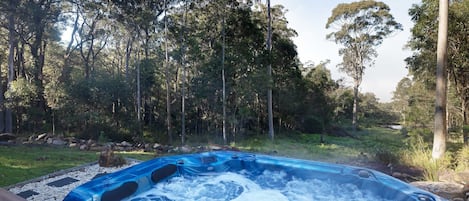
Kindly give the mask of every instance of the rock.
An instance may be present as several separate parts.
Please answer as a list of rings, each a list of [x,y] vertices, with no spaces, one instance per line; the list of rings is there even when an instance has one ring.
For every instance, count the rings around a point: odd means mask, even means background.
[[[57,145],[61,146],[66,144],[67,143],[63,140],[59,139],[53,139],[52,142],[53,145]]]
[[[417,187],[422,189],[433,193],[447,199],[464,198],[463,185],[455,183],[445,182],[435,182],[423,181],[419,181],[417,182],[411,182],[410,184]]]
[[[441,181],[455,183],[464,184],[468,183],[469,179],[469,170],[464,170],[466,171],[456,172],[451,171],[449,172],[445,172],[441,174],[440,173],[439,180]]]
[[[217,145],[212,144],[208,146],[209,150],[217,151],[222,150],[222,147],[218,145]]]
[[[114,150],[119,151],[124,151],[125,149],[125,148],[119,145],[118,145],[114,147]]]
[[[414,181],[417,179],[412,176],[406,173],[396,172],[392,172],[392,176],[401,180],[406,181]]]
[[[89,148],[87,144],[83,144],[81,145],[80,145],[79,149],[82,150],[88,150]]]
[[[152,149],[158,149],[162,147],[159,143],[154,143],[152,147],[154,148]]]
[[[86,144],[91,145],[95,144],[95,141],[91,139],[89,139],[86,143]]]
[[[43,140],[41,139],[47,138],[45,137],[49,134],[48,133],[45,133],[38,135],[36,139],[36,141]]]
[[[53,138],[49,138],[46,140],[47,144],[52,144],[53,142]]]
[[[36,135],[32,135],[30,136],[29,136],[28,140],[29,142],[33,142],[37,137]]]
[[[91,146],[89,146],[88,150],[93,151],[98,151],[96,152],[101,151],[108,149],[107,147],[103,146],[99,146],[95,144]]]
[[[126,141],[122,141],[120,144],[120,146],[127,147],[131,147],[132,145],[132,144]]]
[[[78,143],[73,142],[69,144],[69,148],[73,148],[78,147]]]
[[[188,146],[185,145],[185,146],[180,147],[179,150],[180,152],[185,153],[190,153],[192,150],[192,148]]]
[[[14,134],[10,133],[4,133],[0,134],[0,142],[13,140],[17,138],[16,137]]]

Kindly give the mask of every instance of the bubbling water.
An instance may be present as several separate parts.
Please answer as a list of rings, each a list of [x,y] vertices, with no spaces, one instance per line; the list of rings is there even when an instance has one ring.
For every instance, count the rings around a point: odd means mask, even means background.
[[[149,190],[140,194],[135,197],[127,199],[126,201],[248,201],[252,200],[257,201],[329,201],[333,200],[340,201],[388,201],[366,190],[360,189],[355,185],[351,183],[344,184],[336,183],[330,180],[323,181],[316,179],[311,179],[305,180],[288,176],[284,171],[270,171],[266,170],[261,174],[257,176],[253,176],[246,172],[241,172],[237,173],[227,172],[214,175],[208,175],[193,177],[174,177],[165,182],[161,182],[155,185]]]

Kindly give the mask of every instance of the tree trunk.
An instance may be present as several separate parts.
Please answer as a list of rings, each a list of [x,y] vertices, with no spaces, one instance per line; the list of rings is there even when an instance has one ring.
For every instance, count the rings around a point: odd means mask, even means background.
[[[65,51],[64,58],[64,63],[62,67],[62,71],[60,77],[59,76],[59,81],[63,83],[67,82],[70,78],[70,74],[72,70],[73,69],[69,66],[70,64],[70,57],[72,53],[77,47],[77,46],[73,47],[75,35],[78,30],[78,26],[79,14],[78,7],[76,13],[76,14],[73,26],[72,32],[70,36],[70,40],[67,46],[66,53]]]
[[[225,70],[225,64],[224,66],[225,60],[225,36],[226,38],[225,31],[225,13],[223,12],[222,27],[222,56],[221,60],[222,72],[222,100],[223,114],[223,118],[222,122],[223,124],[222,126],[223,142],[225,146],[227,144],[226,125],[226,89]],[[224,12],[225,8],[225,5],[224,5],[223,10]]]
[[[137,74],[136,82],[137,82],[137,118],[138,124],[141,124],[142,115],[141,114],[142,109],[141,108],[141,104],[142,100],[141,95],[140,76],[141,76],[140,73],[140,51],[138,51],[137,54],[136,62]]]
[[[3,88],[3,84],[0,84],[0,131],[2,134],[5,130],[5,101]],[[0,80],[3,80],[2,74],[0,73]],[[0,60],[0,71],[1,73],[1,62]]]
[[[268,74],[269,80],[273,80],[272,77],[272,61],[271,56],[272,48],[271,44],[272,40],[272,22],[271,11],[270,0],[267,0],[267,4],[268,24],[268,28],[267,45],[267,49],[269,53],[269,58],[268,63],[269,61],[267,72],[268,70]],[[270,83],[268,87],[267,100],[268,98],[268,116],[269,132],[269,136],[272,141],[274,140],[274,132],[273,119],[272,98],[272,83]]]
[[[358,127],[358,110],[359,102],[358,98],[359,90],[359,85],[358,81],[355,81],[354,87],[353,90],[353,103],[352,120],[352,127],[353,131],[356,131]]]
[[[174,143],[173,142],[171,124],[171,110],[170,89],[170,82],[169,71],[169,67],[168,62],[169,64],[168,46],[167,42],[168,38],[167,29],[167,17],[166,13],[167,9],[166,0],[164,0],[164,10],[165,8],[164,15],[164,34],[165,40],[164,38],[165,52],[165,63],[164,61],[165,67],[166,87],[166,106],[167,114],[167,132],[169,143],[170,144]]]
[[[466,144],[466,146],[469,142],[469,120],[468,115],[469,115],[467,110],[469,109],[468,106],[469,103],[467,98],[464,98],[462,102],[462,117],[463,129],[462,129],[464,144]]]
[[[181,65],[183,73],[181,83],[182,81],[181,92],[181,144],[183,145],[185,144],[186,132],[185,110],[185,106],[186,88],[185,84],[187,77],[186,67],[185,60],[185,39],[184,41],[187,16],[187,2],[185,2],[184,5],[184,9],[181,36],[181,48],[180,52],[181,60]]]
[[[126,45],[125,60],[125,70],[126,80],[129,84],[130,83],[129,70],[130,56],[132,51],[133,37],[134,36],[130,36],[128,40],[127,41]]]
[[[11,82],[13,82],[15,73],[14,70],[14,62],[15,48],[17,44],[17,41],[15,37],[15,13],[12,11],[16,10],[16,0],[10,0],[10,13],[8,17],[8,26],[9,34],[8,38],[9,42],[8,47],[9,45],[8,66],[8,72],[7,76],[8,76],[7,90],[11,89]],[[5,132],[10,133],[12,133],[13,124],[11,123],[13,122],[12,117],[12,112],[10,108],[6,108],[5,113]]]
[[[447,134],[446,121],[446,99],[447,93],[446,89],[447,81],[447,44],[448,36],[447,38],[448,26],[448,0],[439,0],[439,22],[438,33],[437,56],[436,83],[436,99],[434,123],[434,137],[432,155],[432,159],[439,159],[443,157],[446,150],[446,138]]]

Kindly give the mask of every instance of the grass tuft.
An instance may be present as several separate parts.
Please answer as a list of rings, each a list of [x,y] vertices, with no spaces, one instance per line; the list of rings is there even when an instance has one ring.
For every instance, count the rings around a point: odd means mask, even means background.
[[[450,166],[451,157],[448,155],[443,158],[435,161],[432,157],[432,151],[429,145],[424,142],[422,138],[417,138],[414,143],[411,144],[409,150],[405,151],[403,157],[403,161],[407,164],[417,167],[422,168],[423,172],[423,179],[429,181],[439,181],[439,173]]]

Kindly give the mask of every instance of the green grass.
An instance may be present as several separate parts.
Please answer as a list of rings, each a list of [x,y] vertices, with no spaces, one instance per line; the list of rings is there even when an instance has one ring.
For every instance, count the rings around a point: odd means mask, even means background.
[[[60,170],[69,168],[88,163],[97,161],[99,156],[99,152],[81,151],[74,149],[53,147],[33,146],[0,146],[0,186],[6,186],[38,177]],[[154,157],[152,154],[135,152],[126,152],[117,154],[140,160],[147,160]]]
[[[256,152],[267,153],[277,152],[277,155],[329,162],[340,163],[345,163],[359,159],[365,156],[371,160],[379,160],[382,162],[394,162],[398,154],[404,147],[403,143],[404,138],[399,132],[388,129],[380,128],[365,129],[352,134],[358,138],[342,137],[324,136],[325,143],[320,143],[320,135],[316,134],[296,134],[292,135],[284,134],[278,135],[275,142],[256,138],[241,142],[235,145],[243,150]]]

